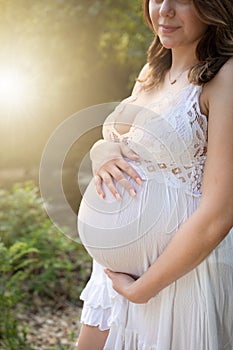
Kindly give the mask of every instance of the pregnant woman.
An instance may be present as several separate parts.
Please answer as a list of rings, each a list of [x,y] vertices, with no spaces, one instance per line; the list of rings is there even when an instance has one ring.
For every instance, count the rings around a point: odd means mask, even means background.
[[[233,158],[233,101],[232,88],[233,66],[233,0],[144,0],[145,17],[150,28],[157,34],[148,51],[148,62],[142,70],[130,97],[122,101],[106,120],[103,127],[103,140],[98,141],[91,150],[94,176],[85,193],[79,209],[78,226],[80,236],[87,250],[93,258],[93,269],[91,277],[81,296],[84,303],[81,319],[83,324],[77,346],[79,350],[233,350],[233,342]]]

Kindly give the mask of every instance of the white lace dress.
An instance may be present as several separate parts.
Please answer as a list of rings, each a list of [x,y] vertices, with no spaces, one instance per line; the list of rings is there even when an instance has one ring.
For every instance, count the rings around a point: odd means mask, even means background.
[[[125,142],[140,155],[140,162],[129,161],[140,174],[143,180],[143,186],[133,183],[137,190],[137,196],[132,198],[117,184],[123,200],[118,202],[105,187],[106,199],[102,200],[95,192],[93,181],[89,185],[80,206],[78,218],[78,227],[80,236],[86,248],[93,258],[93,271],[90,279],[80,297],[84,302],[81,318],[81,323],[97,326],[102,330],[110,329],[104,350],[233,350],[233,229],[214,251],[196,268],[167,287],[145,304],[133,304],[111,289],[111,282],[103,272],[103,266],[139,277],[158,258],[181,225],[197,209],[202,193],[202,176],[208,149],[207,134],[207,117],[200,112],[199,101],[201,87],[189,84],[179,94],[143,108],[137,108],[137,94],[121,102],[105,122],[104,137],[115,142]],[[135,116],[133,124],[128,133],[120,135],[113,126],[117,118],[124,113],[130,113],[130,105]]]

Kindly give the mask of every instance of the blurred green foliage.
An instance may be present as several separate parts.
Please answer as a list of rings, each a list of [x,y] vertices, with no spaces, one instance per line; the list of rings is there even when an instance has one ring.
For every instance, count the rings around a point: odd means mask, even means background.
[[[12,191],[0,190],[0,234],[1,238],[0,245],[0,345],[5,349],[31,349],[26,347],[26,329],[21,327],[19,331],[19,322],[16,315],[19,310],[19,305],[26,307],[33,305],[35,298],[40,298],[56,304],[68,302],[78,305],[79,301],[79,295],[89,277],[90,269],[90,259],[82,246],[69,240],[60,233],[51,223],[44,212],[37,188],[31,182],[23,185],[15,185]]]
[[[19,328],[20,322],[15,318],[17,304],[24,298],[25,294],[22,288],[23,284],[26,281],[30,274],[30,264],[34,264],[35,260],[29,256],[37,251],[37,249],[31,248],[25,243],[21,243],[19,242],[14,244],[8,248],[0,241],[0,343],[1,349],[16,349],[29,350],[30,348],[27,343],[25,326]]]

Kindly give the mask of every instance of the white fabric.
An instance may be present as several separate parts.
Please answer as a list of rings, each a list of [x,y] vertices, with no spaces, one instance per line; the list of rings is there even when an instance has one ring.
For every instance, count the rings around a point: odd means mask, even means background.
[[[188,85],[177,95],[154,105],[150,104],[146,109],[136,106],[136,95],[123,101],[107,119],[104,128],[104,139],[126,143],[141,156],[139,163],[130,161],[144,179],[141,187],[134,183],[138,193],[133,199],[117,184],[123,200],[118,202],[105,187],[106,199],[102,200],[95,192],[93,181],[89,185],[80,206],[78,224],[80,236],[88,251],[94,259],[92,276],[81,295],[84,305],[81,319],[82,323],[97,326],[102,330],[111,329],[104,350],[233,350],[233,229],[214,251],[196,268],[163,290],[146,304],[136,304],[129,302],[112,289],[111,282],[103,272],[103,266],[135,276],[141,276],[163,251],[180,226],[197,208],[202,194],[201,189],[203,172],[207,153],[207,118],[200,112],[199,101],[201,86]],[[133,125],[125,135],[119,135],[115,128],[115,124],[127,111],[126,119],[130,112],[135,115]]]

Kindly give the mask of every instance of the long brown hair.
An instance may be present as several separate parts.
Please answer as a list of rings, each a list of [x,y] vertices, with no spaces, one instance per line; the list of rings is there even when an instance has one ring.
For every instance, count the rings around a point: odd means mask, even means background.
[[[196,55],[199,61],[199,63],[189,69],[189,81],[194,84],[201,85],[208,82],[213,78],[228,59],[233,56],[233,0],[193,0],[193,4],[200,19],[201,20],[208,25],[206,32],[203,37],[199,42],[196,49]],[[171,50],[163,47],[158,36],[156,34],[154,39],[148,50],[148,56],[149,70],[147,75],[143,81],[145,90],[151,89],[163,81],[166,73],[171,66],[172,61]],[[144,0],[144,14],[145,20],[150,29],[153,30],[153,26],[149,14],[149,4],[150,0]]]

